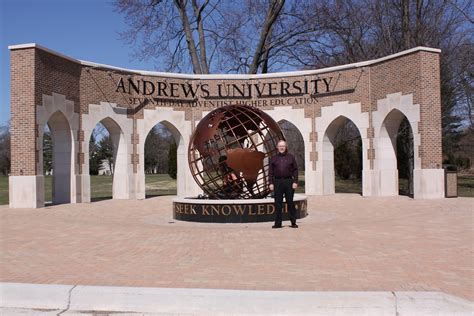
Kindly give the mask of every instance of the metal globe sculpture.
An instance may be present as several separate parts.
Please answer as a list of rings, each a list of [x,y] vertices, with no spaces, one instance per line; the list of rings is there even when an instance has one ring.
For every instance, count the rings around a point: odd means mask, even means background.
[[[192,175],[203,191],[212,199],[238,199],[263,198],[269,194],[268,179],[269,158],[277,153],[276,147],[279,140],[285,138],[279,126],[268,114],[257,108],[243,105],[228,105],[214,110],[204,117],[198,124],[191,138],[189,145],[189,164]]]

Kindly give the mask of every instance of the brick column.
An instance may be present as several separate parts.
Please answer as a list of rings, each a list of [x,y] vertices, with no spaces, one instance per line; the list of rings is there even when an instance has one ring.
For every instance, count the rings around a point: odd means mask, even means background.
[[[442,146],[440,80],[440,57],[439,53],[421,51],[420,54],[420,114],[419,131],[421,138],[419,148],[419,155],[421,159],[421,170],[415,167],[414,174],[414,198],[440,198],[444,197],[444,173],[442,167]]]
[[[37,138],[38,128],[36,124],[35,81],[35,68],[36,52],[34,48],[14,49],[10,54],[11,92],[11,174],[9,178],[9,203],[11,208],[36,207],[40,207],[44,206],[44,178],[42,174],[38,174],[37,166],[38,158]]]

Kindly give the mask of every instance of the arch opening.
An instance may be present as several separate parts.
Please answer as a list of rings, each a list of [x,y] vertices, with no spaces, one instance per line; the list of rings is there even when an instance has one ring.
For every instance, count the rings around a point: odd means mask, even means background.
[[[97,123],[92,132],[89,141],[89,167],[91,196],[91,200],[95,201],[113,198],[116,199],[127,198],[128,194],[128,182],[122,177],[127,175],[127,152],[125,138],[119,125],[112,119],[108,117]]]
[[[324,190],[324,194],[343,193],[353,193],[362,194],[362,172],[363,168],[362,153],[362,139],[359,130],[353,121],[344,116],[339,116],[330,123],[325,132],[323,139],[323,168],[324,176],[323,180]]]
[[[147,198],[156,196],[167,195],[176,195],[178,190],[178,185],[182,181],[178,175],[183,167],[182,162],[178,163],[178,147],[182,151],[183,141],[181,139],[181,135],[175,126],[166,121],[162,121],[151,128],[146,137],[144,145],[144,159],[145,187],[145,195]]]
[[[400,110],[394,109],[386,115],[382,124],[380,133],[379,148],[383,148],[384,152],[379,151],[378,165],[379,169],[386,170],[394,170],[392,179],[389,178],[380,180],[392,183],[388,184],[393,188],[394,195],[398,194],[413,197],[414,191],[413,179],[414,161],[414,147],[412,126],[406,116]]]
[[[72,149],[72,132],[69,124],[63,113],[57,111],[51,115],[44,128],[43,134],[42,151],[42,167],[45,178],[45,194],[44,198],[46,203],[58,204],[71,203]]]
[[[283,119],[283,120],[278,121],[278,125],[279,125],[284,135],[287,142],[288,151],[294,155],[297,163],[299,172],[297,193],[305,193],[305,146],[303,137],[299,129],[292,123],[288,121]]]

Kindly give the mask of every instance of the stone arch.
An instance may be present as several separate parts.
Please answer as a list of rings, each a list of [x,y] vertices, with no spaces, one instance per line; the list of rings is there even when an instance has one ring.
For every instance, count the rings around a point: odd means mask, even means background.
[[[342,115],[340,115],[331,122],[328,126],[324,134],[322,142],[323,142],[323,150],[321,154],[322,155],[323,169],[324,174],[323,185],[324,194],[335,194],[335,172],[334,147],[336,140],[336,136],[339,131],[341,127],[349,121],[355,125],[355,123],[346,117]],[[359,129],[357,129],[360,138],[360,133]]]
[[[150,132],[157,124],[161,124],[165,126],[171,134],[174,140],[177,147],[177,178],[176,176],[177,184],[177,195],[180,196],[184,194],[185,188],[183,180],[185,176],[185,170],[187,163],[187,147],[184,146],[184,140],[182,135],[178,129],[174,124],[167,120],[163,120],[156,123],[155,125],[150,127],[148,125],[143,135],[143,142],[139,146],[144,148],[139,150],[143,152],[143,160],[145,156],[145,141],[148,136]],[[144,163],[140,165],[144,172],[145,165]],[[146,194],[146,188],[145,191]]]
[[[130,164],[126,141],[125,136],[121,128],[116,121],[109,117],[106,117],[96,124],[101,123],[106,128],[109,133],[110,138],[112,142],[113,156],[113,174],[112,193],[113,199],[128,199],[129,197],[128,168]]]
[[[166,126],[173,136],[177,146],[177,196],[192,196],[201,193],[201,191],[195,182],[188,167],[188,161],[187,156],[189,140],[192,133],[191,122],[186,120],[184,111],[175,111],[169,108],[159,108],[152,110],[144,109],[144,119],[137,122],[137,129],[140,136],[138,147],[139,156],[138,173],[138,183],[137,196],[142,199],[145,198],[145,185],[144,162],[144,149],[146,137],[153,127],[160,123]]]
[[[414,137],[415,166],[416,170],[421,168],[421,160],[418,153],[418,149],[420,142],[420,137],[418,127],[420,120],[420,108],[418,104],[413,104],[413,94],[403,95],[400,93],[388,94],[386,99],[378,100],[377,105],[377,111],[372,112],[372,117],[374,132],[374,149],[378,152],[378,147],[383,148],[383,143],[378,146],[379,139],[387,136],[387,128],[392,129],[394,125],[398,126],[403,116],[397,124],[397,117],[403,115],[409,121]],[[377,154],[374,162],[377,167]]]
[[[52,93],[52,95],[42,95],[42,106],[36,107],[37,139],[38,156],[37,169],[37,173],[41,178],[43,175],[43,143],[45,126],[49,127],[53,141],[53,203],[73,203],[82,202],[80,191],[80,184],[77,183],[76,178],[79,168],[77,157],[78,147],[78,143],[77,138],[79,126],[79,114],[74,111],[74,102],[67,99],[63,94]],[[36,195],[41,199],[40,206],[44,205],[44,180],[42,184],[36,188]],[[64,179],[59,178],[60,173],[64,175]],[[55,167],[59,171],[54,171]]]
[[[280,106],[270,110],[265,110],[265,112],[273,118],[277,122],[284,120],[290,123],[296,127],[300,133],[303,139],[304,145],[305,180],[305,194],[311,195],[317,193],[316,176],[315,171],[311,168],[312,164],[311,159],[312,144],[310,140],[310,136],[313,131],[312,128],[313,123],[311,118],[305,116],[305,110],[302,108],[294,108],[291,106]]]
[[[374,185],[372,189],[372,194],[379,196],[393,196],[399,194],[397,161],[396,148],[396,138],[400,124],[405,117],[409,122],[413,136],[414,169],[421,169],[421,160],[419,156],[418,149],[420,142],[420,136],[418,130],[418,125],[420,120],[419,105],[413,103],[413,98],[412,94],[404,95],[400,93],[388,94],[386,98],[377,101],[377,111],[372,112],[372,117],[374,132],[373,144],[375,157],[373,168]]]
[[[109,133],[112,140],[114,156],[114,167],[115,171],[113,177],[112,194],[114,199],[129,199],[134,197],[135,189],[135,184],[131,159],[132,148],[131,137],[133,130],[133,121],[127,117],[127,110],[124,108],[119,108],[114,104],[103,102],[99,105],[91,104],[89,107],[89,113],[83,115],[83,125],[84,135],[82,148],[84,155],[84,162],[82,171],[83,183],[83,188],[85,192],[85,199],[90,201],[90,186],[89,163],[89,143],[94,129],[98,123],[102,123]]]
[[[172,123],[167,120],[164,120],[159,122],[156,124],[160,123],[164,125],[171,133],[177,145],[183,140],[183,138],[180,132],[173,123]],[[151,129],[145,134],[146,136],[150,131]]]
[[[281,127],[282,124],[288,124],[290,128],[297,132],[298,136],[297,137],[302,143],[303,148],[299,148],[303,150],[302,151],[302,152],[295,150],[291,150],[291,147],[293,147],[297,144],[292,145],[289,141],[288,146],[293,155],[297,158],[297,161],[300,161],[298,167],[300,173],[306,169],[305,159],[305,144],[303,136],[300,130],[296,125],[285,119],[282,119],[278,121],[278,123]],[[283,130],[283,132],[288,141],[287,135],[285,135],[285,130]],[[298,159],[298,155],[303,155],[301,160],[301,156]]]
[[[369,140],[367,134],[367,130],[369,127],[369,114],[366,112],[362,112],[360,103],[351,103],[346,101],[342,102],[336,102],[331,106],[321,107],[321,116],[316,118],[315,122],[316,126],[317,138],[316,146],[318,155],[316,166],[317,192],[320,195],[335,194],[335,188],[334,157],[332,139],[333,135],[346,119],[351,121],[356,127],[359,132],[362,142],[362,196],[370,195],[370,177],[367,176],[367,171],[370,170],[370,163],[368,159],[368,154]]]
[[[73,143],[72,139],[73,137],[69,123],[64,114],[60,111],[57,111],[51,115],[46,124],[47,124],[51,133],[51,137],[53,146],[52,159],[53,170],[52,179],[52,200],[53,204],[59,204],[70,203],[72,194],[71,185],[73,177]],[[42,153],[40,159],[42,163]]]
[[[394,182],[388,185],[394,186],[394,195],[399,194],[400,190],[399,191],[400,170],[398,169],[400,161],[399,161],[397,141],[400,128],[404,119],[407,119],[403,113],[397,109],[392,109],[385,118],[382,124],[379,137],[379,145],[377,149],[376,155],[379,154],[380,158],[375,162],[377,165],[376,167],[381,170],[394,170],[393,177],[384,180],[388,181]],[[414,157],[414,147],[411,141],[402,145],[409,145]],[[408,123],[409,128],[409,132],[413,138],[413,129],[409,121]],[[411,188],[413,183],[409,183],[408,187]],[[408,190],[409,196],[413,191]],[[382,153],[382,148],[384,149]],[[414,166],[411,166],[410,169]]]
[[[396,146],[398,129],[399,129],[401,123],[406,116],[399,109],[393,108],[387,115],[381,125],[378,135],[378,145],[376,148],[376,158],[377,154],[381,158],[376,160],[374,164],[377,169],[388,169],[397,168]],[[411,130],[413,130],[413,128],[410,123]]]

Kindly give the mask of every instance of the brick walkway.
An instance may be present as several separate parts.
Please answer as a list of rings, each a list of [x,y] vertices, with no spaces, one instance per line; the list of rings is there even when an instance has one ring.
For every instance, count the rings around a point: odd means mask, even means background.
[[[310,197],[308,206],[310,216],[300,221],[300,229],[271,230],[271,223],[245,224],[199,224],[173,221],[171,217],[171,197],[162,197],[139,201],[105,201],[88,204],[64,205],[35,210],[0,207],[1,225],[1,281],[12,282],[124,286],[182,287],[273,290],[364,291],[441,291],[474,300],[474,260],[473,211],[474,199],[414,200],[404,197],[378,198],[365,198],[355,195],[337,195],[322,197]]]

